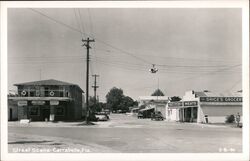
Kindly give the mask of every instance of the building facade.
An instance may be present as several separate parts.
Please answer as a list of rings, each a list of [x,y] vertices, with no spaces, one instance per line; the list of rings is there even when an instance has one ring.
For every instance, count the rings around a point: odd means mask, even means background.
[[[40,121],[51,120],[49,121],[77,120],[82,118],[83,104],[83,91],[78,85],[70,83],[60,81],[52,79],[48,79],[50,80],[45,80],[23,83],[14,84],[17,86],[17,96],[12,97],[8,97],[9,105],[9,110],[16,111],[12,109],[17,109],[17,120],[25,119],[29,119],[33,121]],[[11,114],[9,112],[9,121],[14,117],[12,116],[10,117]]]
[[[145,109],[141,109],[140,111],[149,111],[150,114],[152,110],[154,112],[158,111],[162,113],[163,117],[167,118],[166,117],[166,106],[169,101],[170,100],[168,96],[140,96],[139,99],[139,107],[143,105],[145,106]]]
[[[230,93],[218,94],[210,92],[203,92],[187,91],[183,97],[182,101],[174,102],[169,102],[166,107],[166,112],[167,120],[172,121],[188,122],[207,123],[223,123],[226,121],[226,117],[230,115],[238,115],[242,116],[242,93],[240,92]]]

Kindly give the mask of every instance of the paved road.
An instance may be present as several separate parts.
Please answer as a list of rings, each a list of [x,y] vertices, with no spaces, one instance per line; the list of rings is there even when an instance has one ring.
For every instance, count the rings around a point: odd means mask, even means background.
[[[9,126],[9,132],[13,133],[35,135],[59,137],[68,138],[77,140],[81,143],[88,144],[92,146],[103,146],[112,150],[109,152],[127,152],[131,153],[136,152],[179,152],[183,153],[186,152],[219,152],[220,148],[232,149],[236,152],[242,152],[241,144],[242,140],[241,137],[242,133],[242,129],[225,127],[220,128],[216,127],[210,127],[192,124],[186,124],[162,122],[147,120],[139,120],[130,116],[120,115],[111,115],[112,122],[104,122],[97,126],[85,127],[41,127],[17,127]],[[106,123],[109,126],[105,126]]]

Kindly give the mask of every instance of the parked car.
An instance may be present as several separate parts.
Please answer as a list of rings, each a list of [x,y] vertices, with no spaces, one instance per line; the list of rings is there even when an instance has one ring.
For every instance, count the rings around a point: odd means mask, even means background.
[[[165,119],[160,111],[156,111],[158,112],[153,112],[151,116],[151,120],[159,121],[163,121]]]
[[[96,117],[98,121],[108,121],[109,120],[109,116],[105,113],[98,113],[94,115],[96,116],[94,117]]]
[[[143,113],[139,111],[137,117],[139,119],[144,118],[144,117]]]

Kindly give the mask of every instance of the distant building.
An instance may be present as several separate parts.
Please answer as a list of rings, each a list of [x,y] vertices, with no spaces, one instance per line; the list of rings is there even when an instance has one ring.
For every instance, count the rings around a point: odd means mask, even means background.
[[[43,121],[48,120],[52,121],[67,120],[77,120],[82,118],[83,104],[83,90],[76,84],[69,83],[51,79],[48,80],[44,80],[24,83],[15,84],[17,87],[17,96],[9,96],[8,98],[9,108],[8,106],[9,116],[9,120],[13,120],[30,119],[33,121]]]
[[[168,96],[139,96],[139,105],[137,106],[141,107],[143,104],[145,107],[145,109],[141,109],[140,111],[157,111],[161,112],[164,117],[166,117],[166,106],[170,99]]]
[[[174,102],[170,102],[167,104],[166,111],[167,120],[172,121],[190,122],[205,123],[223,123],[226,121],[226,117],[230,115],[237,115],[238,113],[242,116],[242,92],[227,93],[221,94],[223,93],[217,94],[212,92],[206,91],[201,92],[191,91],[187,91],[183,97],[182,101]]]

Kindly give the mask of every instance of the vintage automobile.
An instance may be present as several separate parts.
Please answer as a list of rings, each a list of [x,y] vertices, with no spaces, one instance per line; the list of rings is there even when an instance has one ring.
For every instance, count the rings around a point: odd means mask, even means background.
[[[139,110],[137,117],[139,119],[145,118],[144,117],[143,112],[140,112]]]
[[[157,112],[153,112],[151,115],[151,120],[159,121],[163,121],[165,119],[160,111],[155,111]]]
[[[108,121],[109,120],[109,116],[105,113],[96,113],[95,116],[96,117],[98,121]]]

